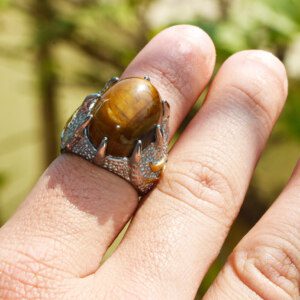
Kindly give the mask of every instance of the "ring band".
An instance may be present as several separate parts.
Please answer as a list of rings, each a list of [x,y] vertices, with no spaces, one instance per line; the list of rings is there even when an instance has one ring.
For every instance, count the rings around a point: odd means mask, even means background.
[[[121,79],[114,77],[108,81],[100,92],[88,95],[66,124],[61,135],[61,152],[75,154],[123,178],[132,184],[141,196],[153,188],[161,176],[166,165],[167,159],[169,131],[168,124],[170,109],[168,102],[161,99],[160,95],[151,82],[149,76],[143,78],[133,77]]]

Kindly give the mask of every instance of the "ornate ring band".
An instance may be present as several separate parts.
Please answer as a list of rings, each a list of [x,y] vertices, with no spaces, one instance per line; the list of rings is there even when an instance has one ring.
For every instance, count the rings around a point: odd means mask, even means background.
[[[162,100],[157,90],[150,81],[149,77],[145,76],[144,78],[133,77],[120,80],[116,77],[109,80],[101,91],[87,96],[81,105],[66,123],[61,136],[61,153],[69,152],[80,156],[96,165],[108,170],[130,182],[137,190],[140,195],[147,193],[156,183],[159,179],[167,162],[169,105],[166,101]]]

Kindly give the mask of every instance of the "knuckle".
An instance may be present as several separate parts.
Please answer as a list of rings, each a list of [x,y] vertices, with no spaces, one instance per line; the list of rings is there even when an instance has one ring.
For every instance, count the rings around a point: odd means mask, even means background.
[[[166,51],[166,57],[165,64],[161,64],[160,60],[157,61],[156,68],[161,71],[166,70],[167,79],[171,82],[175,83],[182,91],[186,91],[189,96],[192,83],[191,80],[195,76],[200,75],[196,72],[191,72],[191,68],[198,70],[204,70],[203,75],[207,81],[208,80],[212,71],[214,63],[215,51],[214,45],[209,36],[201,29],[193,26],[178,25],[170,28],[172,31],[172,35],[168,34],[167,40],[170,39],[171,51]],[[163,38],[165,43],[165,37],[161,37]],[[180,73],[177,72],[180,68]]]
[[[229,84],[229,91],[236,90],[237,94],[234,98],[243,100],[250,105],[252,109],[259,113],[271,123],[277,118],[281,110],[287,94],[287,78],[285,68],[281,61],[272,54],[268,52],[259,50],[248,50],[239,52],[230,57],[224,65],[226,71],[232,74]]]
[[[237,99],[250,108],[250,111],[254,113],[255,117],[259,119],[260,125],[263,124],[264,128],[269,129],[273,126],[274,118],[275,118],[274,113],[271,108],[265,100],[263,93],[262,87],[260,86],[259,82],[252,81],[252,85],[251,86],[238,83],[232,83],[228,88],[227,92],[232,98]]]
[[[18,298],[26,299],[51,297],[58,294],[60,290],[57,285],[59,279],[63,278],[60,273],[56,272],[47,265],[22,252],[11,253],[11,251],[7,257],[0,258],[0,299],[13,299]]]
[[[168,196],[189,206],[198,212],[207,216],[224,225],[229,226],[232,219],[232,213],[236,210],[231,208],[235,203],[231,201],[236,193],[226,176],[209,164],[197,161],[181,161],[178,166],[173,166],[168,169],[161,182],[157,187],[159,191]]]
[[[263,238],[266,240],[272,240],[277,241],[280,243],[273,242],[269,243],[263,242],[255,246],[244,249],[237,248],[232,254],[229,259],[229,262],[235,271],[239,279],[256,293],[264,297],[264,291],[267,290],[277,296],[273,299],[283,299],[282,296],[285,299],[296,299],[300,296],[299,291],[300,274],[299,263],[297,263],[297,257],[291,247],[294,246],[283,246],[286,241],[283,244],[278,237],[272,237]]]
[[[29,299],[32,297],[41,297],[43,293],[42,290],[45,286],[44,278],[42,278],[34,271],[30,270],[23,266],[12,265],[12,264],[7,262],[1,261],[0,266],[0,295],[1,299],[22,298]]]

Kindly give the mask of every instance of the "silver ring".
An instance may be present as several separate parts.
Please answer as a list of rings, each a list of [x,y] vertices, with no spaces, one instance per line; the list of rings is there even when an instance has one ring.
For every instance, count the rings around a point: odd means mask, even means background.
[[[114,77],[108,81],[100,92],[88,95],[66,124],[61,135],[61,153],[72,153],[123,178],[132,184],[141,196],[154,187],[163,173],[167,160],[169,131],[168,126],[170,108],[167,101],[162,100],[157,90],[151,82],[149,76],[142,78],[134,77],[121,79]]]

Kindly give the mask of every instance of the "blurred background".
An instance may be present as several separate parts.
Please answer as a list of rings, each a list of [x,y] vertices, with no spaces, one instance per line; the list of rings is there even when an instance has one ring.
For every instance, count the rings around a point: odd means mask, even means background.
[[[59,147],[59,134],[66,120],[87,94],[94,92],[100,89],[105,81],[114,75],[119,76],[130,61],[138,52],[157,32],[170,25],[181,23],[195,24],[207,31],[215,43],[217,50],[217,69],[228,56],[237,51],[250,48],[259,48],[271,51],[281,59],[287,67],[290,83],[288,102],[259,163],[240,214],[218,258],[210,270],[199,290],[197,300],[201,297],[225,261],[228,254],[240,239],[260,217],[276,197],[286,182],[300,153],[300,0],[294,0],[105,0],[0,0],[0,90],[1,94],[0,111],[0,227],[15,210],[48,164],[57,156]],[[202,97],[197,103],[187,119],[185,125],[201,105]]]

